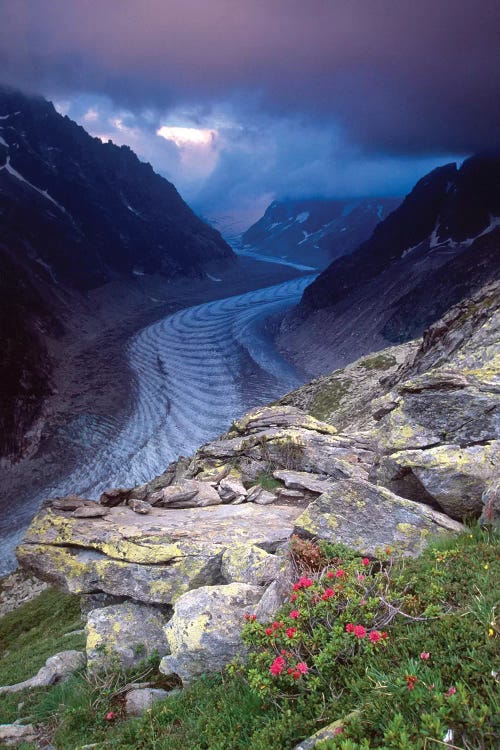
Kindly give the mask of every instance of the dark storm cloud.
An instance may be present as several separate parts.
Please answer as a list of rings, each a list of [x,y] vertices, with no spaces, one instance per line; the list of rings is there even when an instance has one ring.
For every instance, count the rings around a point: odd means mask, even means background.
[[[318,123],[337,122],[352,142],[373,153],[466,153],[497,144],[500,119],[500,65],[498,61],[498,37],[500,29],[500,3],[496,0],[104,0],[0,0],[0,67],[4,80],[25,88],[71,94],[88,91],[109,95],[117,105],[136,111],[152,106],[160,110],[182,105],[247,100],[254,108],[281,117],[305,116]]]

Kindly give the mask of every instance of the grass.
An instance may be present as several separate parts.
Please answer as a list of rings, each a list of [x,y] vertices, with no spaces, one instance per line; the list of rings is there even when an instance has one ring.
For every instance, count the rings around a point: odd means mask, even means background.
[[[264,489],[271,492],[279,488],[283,487],[283,483],[279,480],[275,479],[272,474],[267,472],[263,472],[257,476],[254,484],[259,485]]]
[[[368,370],[388,370],[396,364],[396,359],[394,356],[385,354],[379,354],[360,360],[359,365]]]
[[[416,560],[391,560],[363,570],[377,582],[382,572],[390,579],[391,590],[408,616],[396,615],[387,627],[389,638],[382,649],[366,643],[345,653],[338,650],[335,639],[340,631],[334,617],[325,628],[313,605],[299,599],[306,657],[311,669],[306,679],[295,685],[273,684],[266,662],[260,667],[262,635],[257,636],[248,668],[232,666],[221,675],[204,676],[179,694],[159,704],[139,719],[122,719],[120,687],[131,675],[118,674],[93,683],[78,675],[65,685],[38,691],[34,700],[24,694],[14,700],[32,701],[24,710],[46,725],[56,749],[72,750],[93,742],[101,750],[291,750],[295,744],[332,721],[351,715],[339,736],[321,745],[321,750],[439,750],[446,732],[453,731],[453,745],[464,750],[492,750],[498,746],[500,728],[497,684],[499,623],[496,616],[497,596],[496,585],[500,579],[500,546],[498,537],[476,527],[458,537],[439,541]],[[0,620],[1,650],[10,650],[1,675],[21,679],[34,673],[49,654],[77,645],[61,635],[79,622],[73,598],[46,591],[39,598]],[[353,600],[348,602],[347,616],[361,623],[368,613]],[[322,550],[332,558],[331,565],[339,565],[339,549]],[[104,717],[108,710],[116,711],[117,721],[107,722]],[[287,619],[291,605],[286,605],[277,618]],[[414,689],[408,690],[408,676],[416,677]],[[320,573],[311,573],[317,586],[322,585]],[[343,567],[355,565],[348,554]],[[429,653],[429,659],[421,659],[421,653]]]
[[[347,379],[341,380],[332,378],[329,382],[321,386],[316,392],[308,410],[311,415],[317,419],[321,420],[325,420],[340,408],[344,397],[349,391],[350,381]]]

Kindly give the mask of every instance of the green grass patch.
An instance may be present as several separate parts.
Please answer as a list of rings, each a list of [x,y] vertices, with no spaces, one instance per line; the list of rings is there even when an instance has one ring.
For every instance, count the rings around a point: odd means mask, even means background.
[[[257,476],[254,485],[260,485],[264,489],[271,492],[279,488],[283,487],[283,483],[280,481],[274,478],[272,474],[267,472],[263,472]]]
[[[349,392],[349,380],[340,380],[336,379],[330,381],[317,390],[308,409],[309,413],[318,420],[325,420],[339,408],[345,395]]]
[[[83,650],[85,642],[84,634],[64,635],[83,627],[80,612],[80,597],[62,593],[54,589],[46,589],[38,597],[3,616],[0,620],[0,685],[14,684],[34,676],[49,657],[61,651],[72,649]],[[7,723],[17,718],[17,706],[20,701],[26,702],[22,712],[30,713],[47,690],[37,689],[16,694],[0,696],[0,723]]]

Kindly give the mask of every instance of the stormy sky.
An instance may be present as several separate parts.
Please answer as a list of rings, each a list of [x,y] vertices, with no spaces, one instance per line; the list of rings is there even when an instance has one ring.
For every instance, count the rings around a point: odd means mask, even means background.
[[[499,145],[500,105],[500,2],[494,0],[159,0],[0,0],[0,76],[2,82],[45,95],[94,135],[128,145],[174,183],[198,212],[211,217],[233,217],[244,223],[258,216],[271,200],[282,197],[380,195],[400,195],[433,166]]]

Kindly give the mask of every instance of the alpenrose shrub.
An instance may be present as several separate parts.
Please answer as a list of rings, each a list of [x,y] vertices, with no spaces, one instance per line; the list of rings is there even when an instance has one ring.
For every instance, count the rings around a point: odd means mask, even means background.
[[[268,734],[259,734],[259,740],[275,748],[285,748],[333,721],[339,722],[333,739],[317,746],[324,750],[426,750],[447,743],[468,750],[488,750],[499,747],[498,675],[496,642],[500,629],[496,613],[497,601],[494,581],[500,580],[500,548],[498,535],[476,528],[468,533],[434,542],[418,559],[399,558],[391,549],[382,550],[371,560],[345,548],[320,542],[318,555],[311,550],[312,542],[296,546],[291,558],[304,564],[290,590],[289,599],[270,623],[260,624],[250,611],[245,618],[243,637],[249,651],[248,664],[238,670],[262,702],[263,713],[278,709],[282,720],[275,720]],[[323,558],[331,563],[315,570]]]
[[[383,553],[384,564],[350,554],[351,559],[331,558],[335,564],[315,573],[299,576],[291,589],[288,604],[283,607],[273,622],[262,626],[251,613],[246,614],[242,638],[250,650],[247,677],[252,687],[261,694],[299,693],[305,690],[327,687],[333,666],[347,666],[355,654],[372,652],[384,648],[389,638],[387,627],[404,603],[404,594],[392,592],[390,549]],[[310,541],[306,549],[307,569],[311,570],[310,560],[328,559],[324,551],[318,548],[318,555],[313,555]],[[304,546],[296,544],[295,551],[299,545],[300,555],[304,555]]]

